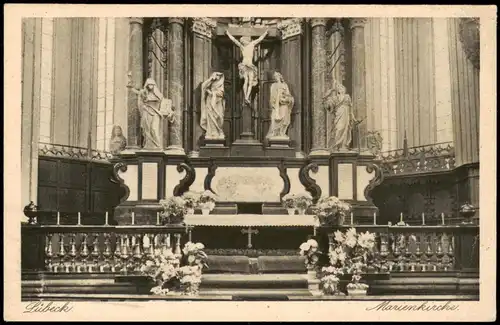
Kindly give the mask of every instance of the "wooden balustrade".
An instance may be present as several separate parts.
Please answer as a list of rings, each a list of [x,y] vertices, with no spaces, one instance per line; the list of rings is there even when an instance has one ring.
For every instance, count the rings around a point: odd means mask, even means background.
[[[372,232],[376,234],[375,261],[379,266],[372,272],[401,272],[405,273],[420,272],[478,272],[479,266],[479,227],[475,225],[423,226],[373,226],[355,225],[357,232]],[[320,243],[326,252],[332,249],[334,242],[334,233],[337,229],[343,232],[352,226],[340,226],[338,227],[320,227],[318,231]]]
[[[129,225],[125,226],[113,226],[105,225],[101,226],[79,225],[22,225],[22,271],[42,271],[58,273],[101,273],[106,272],[128,274],[138,272],[146,256],[155,254],[164,249],[169,250],[180,259],[182,253],[181,248],[186,238],[186,227],[177,225],[159,226]]]

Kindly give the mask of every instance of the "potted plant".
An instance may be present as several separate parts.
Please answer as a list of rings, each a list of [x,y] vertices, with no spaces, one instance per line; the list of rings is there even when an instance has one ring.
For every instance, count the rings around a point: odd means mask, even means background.
[[[199,202],[199,207],[201,208],[202,212],[203,215],[207,215],[215,208],[216,196],[214,193],[208,190],[206,190],[200,195]]]
[[[340,280],[339,276],[344,274],[343,273],[342,269],[333,267],[334,266],[322,267],[322,275],[320,279],[322,293],[326,295],[335,295],[340,293],[338,286]]]
[[[181,197],[177,196],[173,196],[164,200],[160,200],[160,204],[162,205],[164,211],[160,214],[161,216],[161,221],[163,225],[168,224],[178,224],[183,222],[186,211],[186,207],[185,200]]]
[[[341,200],[334,196],[321,198],[316,205],[313,210],[322,225],[331,226],[335,226],[344,224],[345,219],[351,210],[351,205]]]
[[[370,267],[374,264],[374,260],[375,234],[369,232],[361,233],[357,233],[355,228],[350,228],[344,233],[337,231],[334,234],[334,244],[330,247],[329,256],[330,266],[341,270],[341,272],[353,275],[350,285],[347,286],[348,290],[348,295],[350,289],[352,294],[366,294],[369,285],[360,282],[362,274]]]
[[[300,256],[305,256],[305,265],[307,270],[308,278],[311,279],[316,279],[317,271],[317,267],[318,263],[321,253],[318,248],[318,244],[316,240],[310,238],[309,240],[301,244],[299,248],[300,250]]]
[[[306,210],[312,205],[312,198],[311,194],[307,192],[303,192],[295,195],[295,206],[299,215],[304,215]]]
[[[353,274],[352,277],[351,282],[347,285],[347,289],[348,295],[353,296],[365,296],[367,295],[367,291],[369,287],[366,283],[362,283],[360,282],[361,278],[362,278],[360,274]]]
[[[207,255],[203,250],[205,246],[201,243],[195,243],[187,242],[183,249],[184,259],[187,263],[179,269],[179,280],[181,285],[181,289],[184,294],[189,295],[196,295],[199,293],[199,289],[201,282],[202,272],[203,268],[208,267],[206,262],[207,260]]]
[[[287,211],[289,215],[294,215],[295,213],[296,208],[295,207],[295,195],[290,193],[283,196],[282,201],[283,207],[288,210]]]
[[[140,269],[141,273],[146,276],[153,284],[150,293],[157,295],[177,294],[194,295],[198,295],[200,286],[203,268],[208,267],[206,263],[207,257],[203,250],[205,245],[198,243],[187,242],[182,250],[183,254],[182,261],[174,254],[170,248],[165,247],[162,249],[155,249],[153,255],[146,255]]]
[[[185,202],[185,206],[187,214],[194,214],[194,210],[198,207],[200,198],[200,193],[190,191],[186,192],[182,195],[182,197]]]

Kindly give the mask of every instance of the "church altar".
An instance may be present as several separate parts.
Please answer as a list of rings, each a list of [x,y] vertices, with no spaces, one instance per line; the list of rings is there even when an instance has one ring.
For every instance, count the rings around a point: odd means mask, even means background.
[[[187,215],[184,220],[184,221],[187,226],[206,226],[229,227],[235,226],[250,227],[318,227],[319,223],[317,219],[314,215],[264,215],[248,214],[226,215],[218,215],[214,214],[206,215],[198,215]]]

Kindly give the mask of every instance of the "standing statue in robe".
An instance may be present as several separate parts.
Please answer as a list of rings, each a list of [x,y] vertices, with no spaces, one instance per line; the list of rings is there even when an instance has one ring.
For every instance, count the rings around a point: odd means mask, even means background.
[[[350,95],[346,93],[346,88],[340,83],[334,80],[334,85],[333,87],[324,98],[325,108],[334,113],[334,119],[335,137],[333,143],[332,150],[348,151],[352,140],[352,134],[353,126],[357,124],[358,122],[354,116],[352,106],[352,101]]]
[[[244,90],[245,103],[250,104],[250,98],[252,90],[258,83],[258,69],[253,63],[255,47],[265,38],[268,33],[268,29],[257,39],[253,41],[251,39],[249,36],[242,36],[239,41],[235,38],[226,30],[226,33],[231,40],[235,44],[240,48],[242,55],[242,62],[238,66],[239,74],[240,78],[244,79],[243,92]]]
[[[266,138],[283,137],[289,138],[286,133],[291,119],[291,114],[294,103],[294,99],[291,94],[288,86],[285,82],[281,73],[275,72],[273,76],[275,82],[271,85],[270,94],[270,107],[272,108],[271,117],[271,123]]]
[[[209,79],[203,82],[201,86],[201,107],[200,126],[205,132],[205,139],[224,139],[224,133],[223,128],[225,107],[224,90],[224,81],[225,79],[223,73],[218,72],[214,72]]]
[[[162,140],[163,136],[163,120],[166,116],[172,123],[174,117],[171,100],[164,98],[163,95],[158,88],[156,83],[152,78],[148,78],[145,83],[143,89],[139,90],[127,85],[131,90],[138,95],[138,104],[140,115],[140,124],[143,136],[143,149],[163,149]]]

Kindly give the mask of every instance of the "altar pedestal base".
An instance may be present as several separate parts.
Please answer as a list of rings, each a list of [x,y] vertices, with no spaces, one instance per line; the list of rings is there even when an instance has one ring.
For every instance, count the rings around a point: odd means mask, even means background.
[[[266,148],[266,156],[273,157],[295,157],[295,153],[294,149],[290,147],[290,139],[287,137],[272,137],[268,139],[269,147]]]
[[[231,149],[231,156],[240,156],[253,157],[266,156],[262,145],[259,141],[253,139],[251,140],[239,139],[232,144]]]
[[[200,157],[225,157],[229,156],[230,152],[230,149],[226,146],[225,145],[225,139],[204,139],[203,144],[204,145],[200,147]]]

